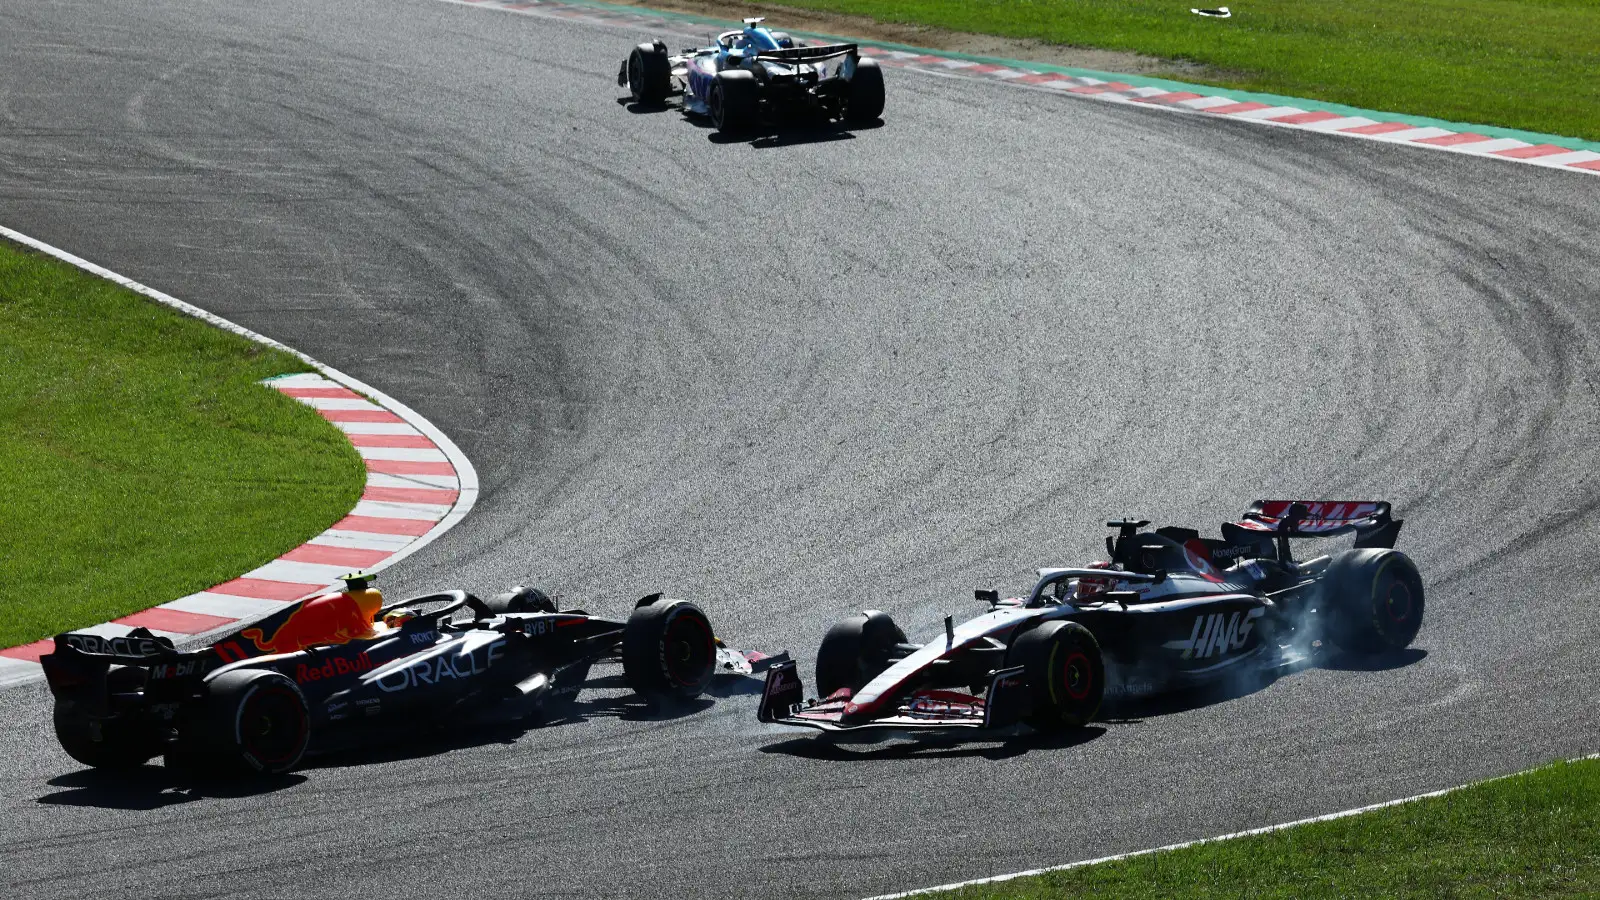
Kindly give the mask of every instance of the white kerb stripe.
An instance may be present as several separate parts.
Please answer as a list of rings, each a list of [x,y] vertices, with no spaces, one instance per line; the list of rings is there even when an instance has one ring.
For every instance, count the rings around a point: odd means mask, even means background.
[[[334,422],[333,424],[347,434],[386,435],[421,435],[420,431],[405,423],[375,422]]]
[[[382,407],[363,399],[334,398],[318,397],[302,397],[296,399],[315,408],[323,410],[344,410],[381,411]]]
[[[400,448],[357,446],[356,449],[362,458],[376,460],[427,462],[450,462],[450,458],[438,449],[424,448]]]
[[[164,608],[205,615],[236,619],[245,619],[279,610],[288,605],[289,601],[279,601],[242,597],[206,592],[199,592],[160,605]]]
[[[392,535],[373,533],[329,530],[311,539],[308,544],[327,546],[392,552],[402,549],[413,541],[413,537],[405,535]]]
[[[344,565],[332,565],[286,561],[280,559],[268,563],[248,573],[244,577],[282,582],[305,584],[319,587],[335,583],[341,575],[348,573],[355,567]]]
[[[1376,120],[1360,116],[1353,116],[1320,121],[1297,126],[1308,130],[1330,132],[1341,131],[1345,129],[1377,124]]]
[[[1509,138],[1500,138],[1460,145],[1451,149],[1466,153],[1489,154],[1505,150],[1518,149],[1532,145],[1520,140]]]
[[[1403,130],[1371,135],[1351,135],[1358,137],[1363,137],[1375,140],[1400,143],[1453,135],[1457,132],[1435,127],[1419,127]]]
[[[1232,105],[1240,102],[1228,97],[1214,96],[1207,96],[1194,99],[1181,101],[1172,105],[1195,109],[1205,109],[1219,106]]]
[[[302,373],[268,379],[264,382],[269,386],[275,388],[304,388],[327,387],[337,387],[341,386],[317,373]]]
[[[1244,119],[1268,119],[1299,114],[1306,111],[1297,108],[1280,106],[1248,111],[1239,113],[1227,114],[1227,118]]]
[[[362,500],[357,503],[349,515],[383,518],[418,520],[439,520],[449,513],[451,507],[447,505]]]
[[[1554,154],[1549,156],[1533,158],[1526,161],[1542,165],[1557,167],[1600,160],[1600,153],[1589,151],[1575,151],[1570,153]]]
[[[455,476],[445,475],[395,475],[369,471],[367,483],[370,487],[458,489],[459,483]]]

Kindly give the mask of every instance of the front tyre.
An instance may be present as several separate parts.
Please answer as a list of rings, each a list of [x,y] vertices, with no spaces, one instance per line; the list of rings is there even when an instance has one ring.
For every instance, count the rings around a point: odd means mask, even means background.
[[[682,600],[661,599],[633,610],[625,626],[622,643],[622,657],[625,679],[631,689],[644,697],[686,700],[698,697],[708,686],[715,672],[716,658],[715,637],[707,617],[696,605]]]
[[[726,135],[737,135],[747,133],[756,127],[759,109],[759,85],[752,72],[740,69],[731,69],[717,73],[711,87],[708,104],[712,121],[719,133]]]
[[[875,59],[861,59],[857,63],[849,84],[844,113],[845,121],[855,124],[871,123],[881,118],[885,105],[885,90],[882,71]]]
[[[853,693],[888,668],[893,651],[907,640],[903,631],[888,614],[877,610],[869,610],[837,623],[826,633],[818,652],[816,667],[816,682],[819,696],[826,698],[845,687]]]
[[[1328,625],[1326,633],[1342,651],[1366,655],[1394,652],[1408,647],[1419,632],[1424,614],[1424,590],[1419,571],[1407,555],[1393,549],[1361,548],[1342,552],[1334,556],[1323,575],[1320,611]]]
[[[1046,733],[1055,733],[1087,725],[1098,712],[1105,690],[1105,666],[1098,642],[1088,628],[1077,622],[1058,621],[1044,623],[1019,635],[1008,650],[1007,667],[1022,665],[1032,707],[1025,721],[1035,730]]]
[[[663,103],[671,92],[671,64],[664,46],[642,42],[632,50],[625,65],[626,80],[632,100],[638,104],[657,105]]]

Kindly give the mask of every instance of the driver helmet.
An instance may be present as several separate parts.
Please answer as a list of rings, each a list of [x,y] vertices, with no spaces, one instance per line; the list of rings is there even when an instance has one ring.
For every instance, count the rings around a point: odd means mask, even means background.
[[[399,607],[386,612],[383,617],[383,624],[387,627],[392,629],[400,627],[418,616],[417,610],[409,607]]]
[[[1080,577],[1077,581],[1077,588],[1074,599],[1083,600],[1110,591],[1117,581],[1115,577],[1098,578],[1094,577]],[[1115,569],[1113,563],[1108,561],[1097,561],[1088,564],[1085,568],[1111,570]]]

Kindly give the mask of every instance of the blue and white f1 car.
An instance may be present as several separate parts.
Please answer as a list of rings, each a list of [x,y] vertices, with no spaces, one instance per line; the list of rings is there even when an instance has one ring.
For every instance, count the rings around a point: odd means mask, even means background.
[[[713,45],[671,56],[662,40],[637,45],[623,63],[617,77],[618,86],[626,86],[634,103],[659,105],[680,94],[686,112],[708,117],[721,133],[744,133],[780,117],[805,112],[853,123],[870,123],[880,118],[886,101],[882,72],[875,60],[861,58],[856,43],[798,47],[789,35],[766,28],[762,18],[747,18],[742,29],[721,33]]]

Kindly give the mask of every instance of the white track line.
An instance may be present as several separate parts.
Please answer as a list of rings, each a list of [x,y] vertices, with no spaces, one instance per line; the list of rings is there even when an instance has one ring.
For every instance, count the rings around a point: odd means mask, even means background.
[[[1217,836],[1075,862],[953,883],[870,897],[865,900],[892,900],[960,889],[973,886],[998,883],[1053,872],[1074,869],[1207,844],[1269,833],[1314,823],[1339,819],[1390,807],[1443,796],[1466,788],[1516,777],[1526,772],[1517,772],[1426,793],[1328,814]],[[1565,761],[1572,762],[1600,759],[1600,752]]]

